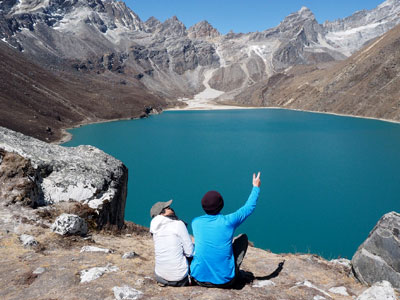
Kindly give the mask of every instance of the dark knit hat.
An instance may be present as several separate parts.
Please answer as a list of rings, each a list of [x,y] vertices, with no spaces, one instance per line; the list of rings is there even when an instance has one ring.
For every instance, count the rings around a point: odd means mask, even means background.
[[[217,215],[222,209],[224,205],[224,202],[222,196],[216,191],[208,191],[203,197],[201,201],[202,206],[205,212],[210,215]]]

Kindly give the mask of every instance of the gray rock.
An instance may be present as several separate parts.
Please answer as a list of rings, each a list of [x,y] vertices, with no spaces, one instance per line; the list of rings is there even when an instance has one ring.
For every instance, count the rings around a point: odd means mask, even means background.
[[[349,296],[349,295],[347,291],[346,287],[340,286],[342,287],[333,287],[328,290],[331,294],[332,293],[344,296]]]
[[[58,217],[52,225],[51,227],[52,231],[58,234],[63,235],[86,235],[88,231],[88,227],[86,221],[78,216],[76,215],[70,214],[66,214],[64,213]]]
[[[114,251],[109,249],[96,247],[94,246],[83,246],[80,251],[81,253],[84,252],[96,252],[109,253],[113,253]]]
[[[312,289],[321,293],[326,296],[326,297],[331,298],[331,297],[327,292],[320,288],[315,285],[309,281],[307,280],[306,280],[302,282],[297,282],[295,286],[291,288],[300,287],[305,287],[311,289]]]
[[[81,283],[89,282],[99,278],[105,274],[106,273],[114,272],[119,271],[119,268],[115,266],[109,265],[108,265],[104,267],[96,267],[88,269],[82,270],[80,273]]]
[[[131,259],[135,257],[136,255],[136,253],[132,251],[133,252],[128,252],[123,254],[122,258],[125,259]]]
[[[30,235],[22,234],[19,238],[22,243],[24,247],[33,247],[38,245],[39,244],[36,239],[32,236]]]
[[[373,284],[378,281],[387,280],[396,288],[400,288],[400,214],[395,212],[391,212],[382,217],[364,242],[358,249],[352,259],[352,263],[354,271],[357,277],[362,283],[369,284]]]
[[[394,289],[393,288],[391,284],[387,281],[383,281],[376,283],[371,287],[366,290],[359,296],[358,296],[356,300],[397,300]]]
[[[257,281],[257,282],[253,284],[253,287],[259,288],[264,287],[273,287],[277,285],[272,281],[270,280],[261,280]]]
[[[145,280],[142,278],[140,278],[136,280],[135,285],[138,286],[143,286],[145,284]]]
[[[2,127],[0,127],[0,148],[8,152],[13,152],[29,160],[35,172],[40,175],[33,177],[35,183],[32,188],[36,188],[40,191],[41,203],[48,204],[60,202],[73,201],[85,204],[97,212],[98,216],[96,221],[99,228],[108,223],[122,227],[124,220],[124,215],[127,187],[128,170],[120,161],[108,155],[102,151],[92,146],[82,146],[70,148],[49,144]]]
[[[142,297],[143,293],[140,291],[135,289],[128,286],[116,287],[118,286],[112,288],[116,300],[132,300],[139,299]]]
[[[37,275],[44,273],[45,272],[45,268],[41,267],[39,267],[32,272],[34,274],[39,274]]]
[[[331,263],[341,265],[345,267],[346,268],[351,269],[352,265],[351,266],[351,261],[348,259],[341,258],[339,259],[334,259],[330,260]]]

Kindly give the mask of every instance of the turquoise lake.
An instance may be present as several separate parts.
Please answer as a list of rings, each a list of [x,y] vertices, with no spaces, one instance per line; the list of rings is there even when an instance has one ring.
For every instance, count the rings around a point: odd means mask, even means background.
[[[125,218],[141,225],[149,226],[150,220],[149,211],[154,202],[174,199],[173,207],[179,217],[189,224],[194,217],[203,214],[200,201],[205,192],[212,190],[220,191],[225,201],[224,214],[231,213],[245,203],[252,187],[252,172],[261,171],[261,193],[255,212],[238,228],[236,233],[246,232],[255,246],[278,253],[293,252],[315,253],[328,258],[351,257],[383,214],[392,211],[400,212],[400,125],[381,121],[287,110],[262,109],[258,110],[190,111],[171,111],[139,120],[120,121],[89,125],[70,130],[74,138],[64,146],[87,144],[95,146],[123,161],[129,167],[129,184]]]

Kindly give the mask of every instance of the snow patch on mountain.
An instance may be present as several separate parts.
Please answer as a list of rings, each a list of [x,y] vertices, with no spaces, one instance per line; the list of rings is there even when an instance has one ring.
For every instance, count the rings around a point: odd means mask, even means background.
[[[7,38],[4,38],[0,40],[4,42],[13,48],[16,49],[16,47],[10,44],[6,39]]]
[[[376,32],[377,26],[382,26],[385,22],[380,22],[378,23],[369,24],[345,30],[333,32],[328,32],[325,37],[329,41],[335,45],[334,48],[338,50],[347,56],[349,56],[360,48],[363,44],[377,36]]]
[[[84,8],[77,9],[72,11],[72,12],[65,14],[63,18],[54,26],[53,25],[53,29],[59,30],[63,32],[74,32],[78,30],[78,28],[79,24],[84,22],[92,12],[93,11],[89,8],[83,7]]]
[[[17,14],[35,12],[40,10],[48,6],[50,1],[51,0],[43,0],[45,1],[39,0],[19,0],[15,6],[14,7],[12,11],[13,14]]]

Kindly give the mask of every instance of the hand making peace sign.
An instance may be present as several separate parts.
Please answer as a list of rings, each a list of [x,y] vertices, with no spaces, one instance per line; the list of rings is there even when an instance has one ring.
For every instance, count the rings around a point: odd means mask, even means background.
[[[255,173],[253,173],[253,186],[256,187],[260,187],[261,183],[260,178],[260,173],[259,171],[256,177]]]

